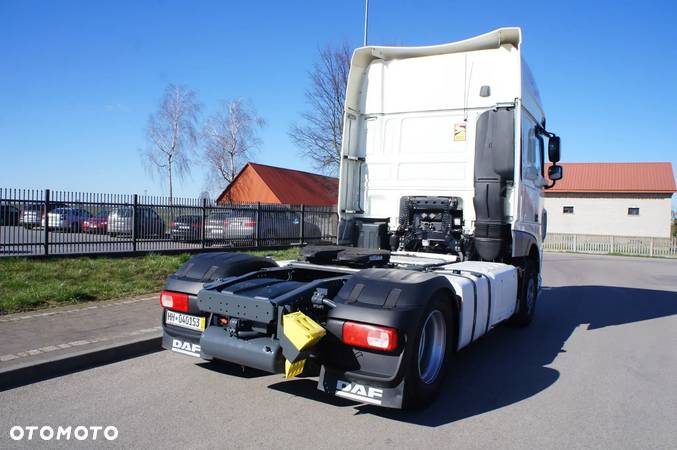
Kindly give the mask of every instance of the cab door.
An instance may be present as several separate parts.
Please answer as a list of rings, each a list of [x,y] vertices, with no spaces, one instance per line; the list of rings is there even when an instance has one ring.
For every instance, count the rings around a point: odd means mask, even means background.
[[[519,228],[535,237],[539,245],[542,241],[543,203],[543,188],[545,181],[543,174],[543,140],[537,135],[538,125],[528,112],[522,111],[522,132],[521,141],[520,164],[519,209]]]

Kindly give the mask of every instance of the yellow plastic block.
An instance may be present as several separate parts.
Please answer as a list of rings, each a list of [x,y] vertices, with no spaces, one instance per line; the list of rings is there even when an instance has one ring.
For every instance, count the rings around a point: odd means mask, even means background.
[[[291,363],[287,360],[285,360],[285,378],[291,378],[300,375],[303,371],[306,359],[304,359],[293,363]]]
[[[285,335],[299,351],[307,349],[316,343],[326,334],[326,330],[310,318],[301,312],[297,311],[283,316],[283,330]]]

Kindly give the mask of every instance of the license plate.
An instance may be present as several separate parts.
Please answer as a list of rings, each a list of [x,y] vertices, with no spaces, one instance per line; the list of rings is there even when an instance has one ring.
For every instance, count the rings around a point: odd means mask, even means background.
[[[174,312],[175,311],[166,310],[166,324],[172,325],[189,329],[199,331],[204,331],[205,327],[205,318],[191,315]]]

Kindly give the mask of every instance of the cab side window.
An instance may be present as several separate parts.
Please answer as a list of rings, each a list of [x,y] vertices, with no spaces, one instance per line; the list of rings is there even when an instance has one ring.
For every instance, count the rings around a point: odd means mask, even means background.
[[[536,135],[536,130],[535,126],[531,126],[523,132],[522,147],[521,170],[522,179],[536,181],[543,173],[543,140]],[[529,125],[533,124],[531,120],[524,117],[522,119],[528,121]]]

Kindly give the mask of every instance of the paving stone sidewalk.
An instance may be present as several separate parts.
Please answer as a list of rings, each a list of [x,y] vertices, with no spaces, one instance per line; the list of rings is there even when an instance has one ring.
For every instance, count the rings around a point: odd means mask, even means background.
[[[24,367],[60,358],[66,358],[74,354],[81,354],[101,348],[111,348],[118,344],[124,344],[140,340],[152,339],[161,335],[161,308],[158,301],[159,293],[132,298],[61,307],[32,312],[0,316],[0,373],[18,367]]]

